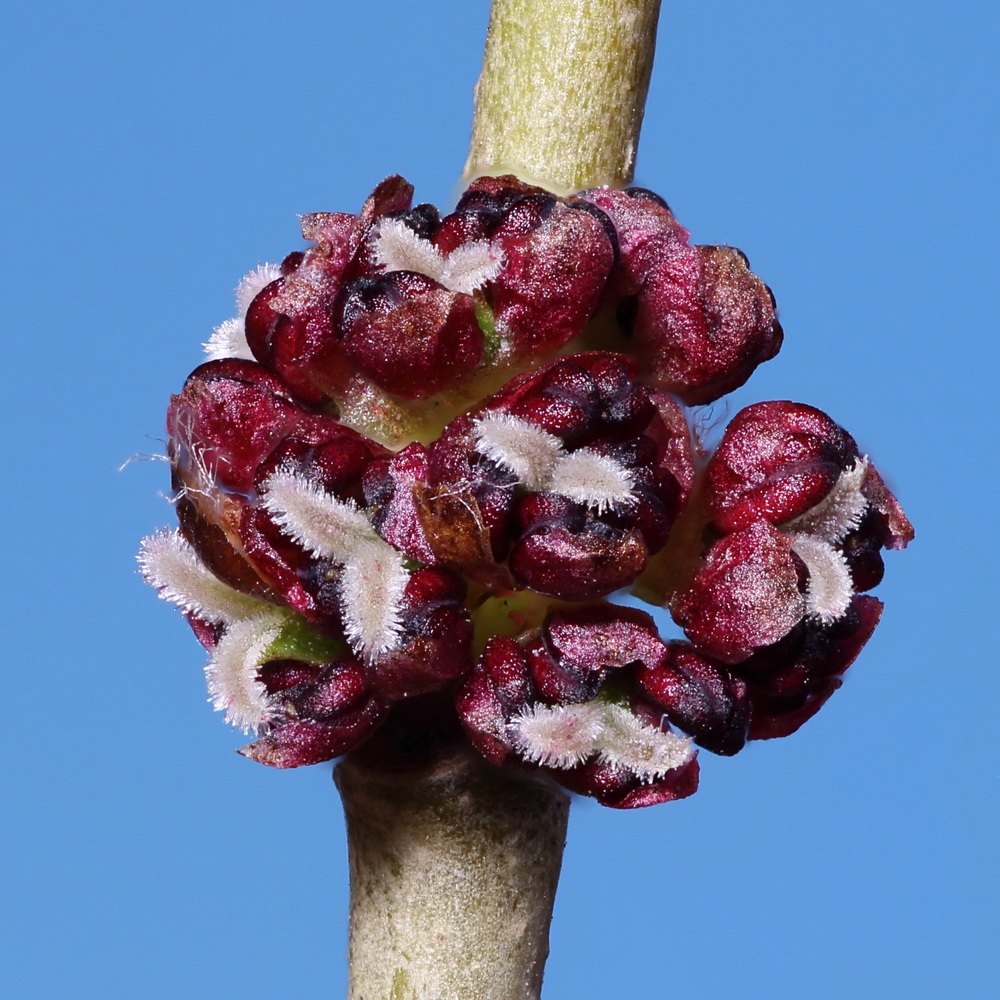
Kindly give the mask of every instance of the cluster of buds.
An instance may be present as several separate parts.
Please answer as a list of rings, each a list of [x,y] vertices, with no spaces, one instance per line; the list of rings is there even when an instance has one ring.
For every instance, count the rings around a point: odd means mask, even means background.
[[[693,245],[665,203],[649,191],[597,189],[563,199],[507,176],[475,181],[449,216],[411,201],[412,187],[397,176],[380,183],[358,215],[322,212],[301,220],[309,248],[247,274],[237,289],[237,316],[219,325],[168,414],[169,452],[180,529],[151,535],[139,555],[144,577],[182,610],[208,654],[210,700],[254,740],[239,752],[275,768],[317,763],[387,738],[416,754],[438,732],[465,741],[498,766],[544,772],[568,788],[620,808],[689,796],[697,786],[696,748],[733,755],[749,740],[788,735],[823,705],[875,627],[882,604],[865,593],[882,579],[881,548],[903,548],[913,531],[892,494],[849,434],[816,408],[790,402],[762,403],[738,413],[710,458],[692,431],[687,408],[712,402],[743,383],[782,343],[772,295],[735,248]],[[607,600],[625,588],[670,612],[690,641],[662,640],[651,615]]]

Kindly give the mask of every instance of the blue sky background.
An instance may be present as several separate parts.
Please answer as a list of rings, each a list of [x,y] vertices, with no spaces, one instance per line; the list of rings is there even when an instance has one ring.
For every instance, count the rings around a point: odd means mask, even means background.
[[[275,5],[255,1],[157,4],[43,2],[9,12],[0,81],[3,122],[4,385],[2,510],[6,667],[3,749],[4,977],[12,998],[337,998],[344,993],[347,874],[342,820],[328,765],[279,774],[232,754],[239,742],[204,701],[201,651],[180,619],[134,575],[137,539],[171,519],[165,465],[125,459],[159,450],[165,403],[200,359],[200,344],[232,310],[231,288],[247,269],[298,246],[297,213],[356,209],[377,180],[399,171],[416,184],[418,199],[447,205],[462,167],[488,9],[486,0]],[[777,295],[786,345],[733,399],[728,412],[757,399],[790,398],[817,404],[853,432],[896,489],[918,529],[910,552],[888,555],[885,619],[840,693],[798,734],[723,760],[703,753],[702,789],[691,800],[625,814],[580,801],[574,807],[545,988],[546,998],[987,998],[998,976],[987,952],[997,940],[997,375],[997,5],[845,0],[836,5],[666,0],[636,180],[662,193],[698,242],[739,245]]]

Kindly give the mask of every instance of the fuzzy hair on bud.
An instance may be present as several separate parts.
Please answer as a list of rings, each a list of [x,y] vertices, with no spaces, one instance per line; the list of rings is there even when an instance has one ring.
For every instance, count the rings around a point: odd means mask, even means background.
[[[548,488],[554,492],[561,494],[595,509],[600,514],[616,506],[634,503],[633,482],[629,471],[614,459],[587,448],[581,448],[560,458],[554,469]]]
[[[622,706],[609,704],[604,706],[601,721],[601,733],[598,750],[600,758],[607,763],[638,774],[645,781],[650,782],[661,778],[668,772],[688,763],[694,755],[692,740],[644,723],[639,718]]]
[[[586,447],[566,454],[560,439],[526,420],[509,414],[491,413],[476,420],[476,446],[480,452],[514,474],[530,490],[546,490],[558,493],[603,513],[618,505],[634,503],[633,482],[630,472],[614,459]]]
[[[425,275],[452,292],[471,294],[498,276],[506,263],[502,250],[494,249],[487,240],[475,240],[460,246],[446,256],[430,241],[418,235],[400,219],[386,219],[381,224],[375,244],[375,258],[385,271],[410,271]]]
[[[842,617],[846,612],[854,595],[853,583],[847,563],[843,554],[821,538],[811,535],[792,535],[792,549],[804,562],[809,572],[809,577],[805,598],[807,614],[819,619],[823,624],[830,624]]]
[[[601,728],[601,708],[596,703],[548,706],[541,703],[525,709],[507,724],[513,743],[525,759],[539,765],[563,769],[570,768],[582,762],[595,751]]]
[[[409,576],[400,553],[377,535],[364,513],[352,503],[338,499],[310,481],[293,473],[280,471],[272,475],[263,486],[264,504],[282,530],[314,555],[332,560],[342,566],[339,584],[344,617],[345,632],[354,651],[369,660],[398,646],[400,639],[400,605]]]
[[[239,621],[229,626],[214,650],[211,662],[205,667],[209,698],[216,710],[225,712],[225,721],[240,729],[245,733],[256,730],[265,723],[273,707],[273,700],[262,683],[257,678],[257,670],[264,660],[268,646],[277,638],[281,630],[281,622],[274,611]]]
[[[162,529],[142,540],[138,560],[142,577],[149,584],[158,589],[160,597],[172,603],[186,613],[190,613],[208,622],[229,624],[257,615],[271,606],[253,597],[240,593],[216,578],[200,559],[192,547],[177,530]]]
[[[547,489],[557,462],[563,454],[562,443],[559,438],[523,419],[509,414],[499,413],[489,413],[476,420],[476,447],[480,452],[517,477],[520,482],[531,490],[542,490]]]
[[[344,563],[340,578],[340,593],[344,611],[345,633],[352,648],[366,659],[370,660],[398,646],[401,638],[400,606],[409,577],[400,554],[388,544],[378,541],[359,544]]]
[[[782,526],[783,530],[796,534],[807,534],[815,536],[833,545],[843,540],[845,536],[859,526],[869,506],[868,500],[863,494],[861,488],[868,469],[868,457],[862,457],[842,473],[829,493],[817,504],[793,520]]]

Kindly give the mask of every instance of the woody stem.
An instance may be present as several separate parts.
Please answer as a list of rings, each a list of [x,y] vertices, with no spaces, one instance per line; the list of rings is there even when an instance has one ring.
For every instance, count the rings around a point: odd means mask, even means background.
[[[348,1000],[538,1000],[548,948],[548,932],[565,839],[569,799],[556,785],[509,774],[474,756],[471,750],[458,750],[420,771],[373,770],[349,758],[338,766],[335,777],[343,799],[347,825],[351,887],[349,964],[351,969]]]

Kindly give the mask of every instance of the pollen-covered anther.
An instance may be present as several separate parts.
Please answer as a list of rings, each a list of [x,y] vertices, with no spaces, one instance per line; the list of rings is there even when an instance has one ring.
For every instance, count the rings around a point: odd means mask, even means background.
[[[271,607],[266,603],[237,591],[221,581],[205,566],[192,547],[178,531],[163,529],[143,539],[138,556],[141,574],[146,582],[158,589],[161,598],[172,603],[185,612],[212,623],[229,624],[255,615]]]
[[[476,420],[476,446],[478,451],[515,475],[522,484],[531,490],[547,490],[557,463],[563,456],[562,443],[559,438],[523,419],[509,414],[499,413],[489,413]]]
[[[342,566],[339,583],[346,635],[354,651],[369,660],[398,646],[400,641],[400,604],[409,577],[400,553],[376,534],[365,513],[349,501],[342,501],[306,479],[293,473],[279,471],[268,478],[263,487],[264,505],[278,525],[296,541],[316,556],[329,559]]]
[[[868,470],[868,457],[862,457],[842,473],[828,494],[816,505],[786,524],[782,525],[782,529],[793,534],[807,534],[816,536],[831,544],[836,544],[860,525],[869,506],[868,500],[864,495],[861,488]]]
[[[627,505],[635,502],[632,477],[629,471],[614,459],[587,448],[581,448],[560,458],[554,468],[548,487],[551,491],[561,494],[595,509],[599,514],[620,505]]]
[[[524,758],[539,765],[563,769],[571,768],[581,763],[596,750],[602,724],[602,707],[592,703],[547,706],[541,703],[524,710],[510,721],[508,729],[513,743]]]
[[[245,732],[256,730],[266,722],[274,707],[274,700],[268,693],[263,683],[257,679],[257,670],[264,661],[267,649],[281,632],[281,623],[275,610],[241,620],[229,626],[213,652],[212,661],[205,667],[209,698],[216,710],[225,712],[225,720]]]
[[[606,705],[601,716],[601,734],[598,741],[598,752],[601,760],[616,767],[636,773],[645,781],[655,781],[667,773],[689,762],[695,754],[692,740],[647,724],[627,709],[618,705]]]
[[[806,534],[792,535],[792,549],[806,565],[809,575],[805,597],[806,613],[824,624],[830,624],[842,617],[846,612],[854,595],[853,583],[847,562],[843,554],[821,538]]]

